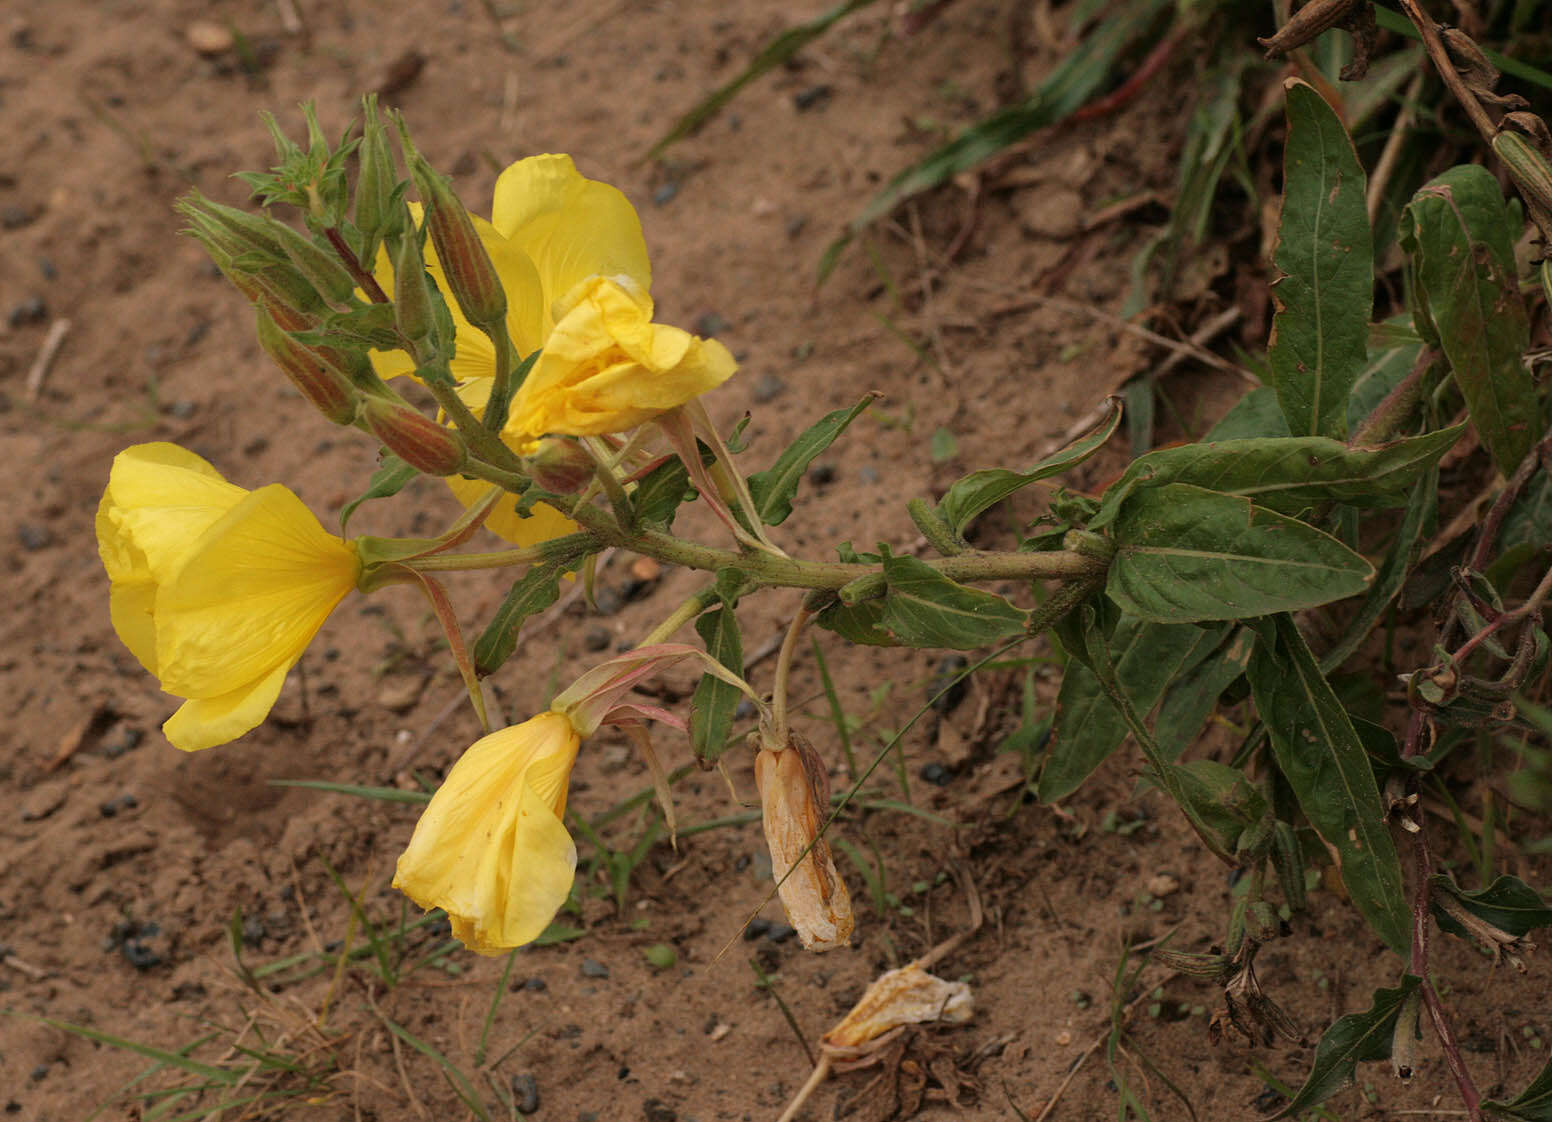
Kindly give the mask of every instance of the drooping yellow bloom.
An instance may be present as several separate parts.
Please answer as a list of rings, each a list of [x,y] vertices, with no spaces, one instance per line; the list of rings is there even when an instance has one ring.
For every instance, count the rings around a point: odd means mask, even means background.
[[[733,373],[737,364],[722,343],[698,338],[679,328],[652,322],[651,272],[639,217],[618,188],[580,176],[568,155],[549,154],[526,158],[508,167],[497,180],[490,223],[475,217],[476,227],[508,295],[507,329],[520,356],[543,350],[513,402],[502,438],[515,450],[525,453],[541,435],[593,436],[630,429],[717,386]],[[466,321],[455,302],[449,302],[457,344],[450,368],[467,403],[477,411],[484,407],[496,369],[490,339]],[[529,520],[499,508],[485,524],[501,536],[524,546],[572,531],[576,525],[540,503]],[[374,365],[383,377],[411,372],[412,364],[404,353],[373,352]],[[453,478],[448,483],[467,506],[484,493],[485,484]],[[426,269],[446,291],[441,267],[429,242],[426,247]],[[377,277],[386,290],[392,291],[392,271],[385,252],[378,258]]]
[[[133,446],[117,456],[96,519],[99,551],[111,582],[110,607],[113,624],[122,641],[169,693],[188,699],[162,727],[170,742],[183,750],[197,750],[230,741],[257,726],[272,708],[285,677],[338,602],[354,587],[360,568],[355,546],[327,533],[296,495],[278,483],[252,492],[226,482],[207,461],[173,444],[152,443]]]
[[[576,848],[563,823],[570,773],[581,739],[567,716],[551,711],[486,736],[473,744],[455,764],[425,810],[397,867],[393,884],[425,908],[442,907],[450,918],[453,934],[470,949],[487,956],[530,942],[541,934],[569,894],[577,862]]]

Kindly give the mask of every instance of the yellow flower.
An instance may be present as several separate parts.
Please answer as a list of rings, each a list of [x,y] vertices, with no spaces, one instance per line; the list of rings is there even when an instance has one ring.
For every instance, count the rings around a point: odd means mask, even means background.
[[[455,764],[425,810],[397,867],[393,884],[424,908],[443,907],[450,919],[454,936],[480,954],[494,954],[530,942],[541,934],[569,894],[577,861],[576,848],[563,823],[570,773],[581,739],[567,716],[551,711],[484,737],[472,745]]]
[[[231,741],[257,726],[272,708],[285,677],[335,606],[354,587],[360,568],[355,547],[328,533],[293,493],[277,483],[251,492],[226,482],[208,462],[174,444],[152,443],[130,447],[116,457],[96,519],[99,551],[111,582],[110,607],[113,624],[122,641],[169,693],[188,699],[162,727],[174,746],[191,751]]]
[[[543,352],[514,399],[502,437],[515,450],[526,453],[537,437],[599,435],[629,429],[722,383],[737,367],[724,345],[652,321],[651,272],[639,217],[618,188],[580,176],[568,155],[549,154],[519,160],[497,177],[490,223],[475,217],[475,225],[508,295],[507,327],[519,355]],[[455,328],[455,354],[449,366],[467,403],[477,412],[484,407],[496,369],[490,339],[465,319],[454,301],[448,301]],[[573,531],[575,524],[541,503],[528,520],[499,508],[485,525],[503,537],[524,546]],[[409,373],[414,366],[403,352],[373,352],[374,365],[383,377]],[[448,484],[465,505],[473,504],[487,488],[483,483],[451,477]],[[426,268],[445,292],[446,284],[432,245],[426,244]],[[392,290],[392,268],[385,252],[379,255],[376,273],[385,290]]]

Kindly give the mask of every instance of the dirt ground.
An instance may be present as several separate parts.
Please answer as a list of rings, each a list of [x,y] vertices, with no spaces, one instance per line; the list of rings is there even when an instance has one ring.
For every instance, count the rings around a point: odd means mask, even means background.
[[[252,1048],[295,1067],[224,1093],[291,1092],[231,1108],[222,1118],[454,1119],[470,1115],[429,1047],[470,1078],[496,1118],[508,1117],[494,1082],[537,1119],[773,1119],[810,1071],[803,1048],[843,1015],[874,976],[968,927],[968,882],[984,903],[984,926],[937,969],[974,987],[972,1022],[914,1036],[881,1067],[832,1079],[804,1116],[884,1119],[921,1097],[920,1118],[1017,1118],[1114,1118],[1124,1083],[1156,1118],[1257,1118],[1304,1078],[1313,1049],[1208,1042],[1213,990],[1127,956],[1124,947],[1172,934],[1174,947],[1200,950],[1220,936],[1231,884],[1158,795],[1136,793],[1135,759],[1122,752],[1060,810],[1019,803],[1022,756],[998,748],[1019,722],[1017,674],[983,674],[954,710],[926,715],[906,739],[905,781],[887,760],[866,789],[920,813],[881,808],[846,817],[838,834],[870,869],[839,857],[860,914],[854,947],[821,957],[803,953],[772,902],[747,753],[728,755],[736,800],[714,772],[678,784],[682,823],[742,820],[650,844],[620,903],[596,847],[579,837],[585,890],[575,938],[495,961],[457,952],[387,885],[417,808],[272,784],[286,778],[416,788],[413,771],[435,781],[477,733],[431,616],[407,590],[349,599],[325,628],[268,723],[233,745],[184,756],[158,730],[174,706],[113,636],[92,521],[113,454],[134,441],[177,440],[247,487],[286,481],[328,522],[364,486],[376,449],[319,421],[258,352],[248,309],[179,231],[169,204],[190,185],[233,205],[246,194],[228,173],[269,164],[265,108],[296,134],[306,98],[338,135],[364,91],[384,88],[471,207],[484,208],[498,168],[530,152],[570,151],[585,174],[618,184],[639,206],[653,258],[659,319],[716,334],[740,357],[741,373],[707,402],[724,424],[752,410],[747,461],[758,468],[813,418],[876,389],[885,397],[821,462],[780,542],[814,556],[838,542],[912,544],[904,503],[978,467],[1031,461],[1160,351],[1071,305],[1118,313],[1132,254],[1158,213],[1145,207],[1086,228],[1083,212],[1171,187],[1192,66],[1183,59],[1119,114],[1045,136],[979,184],[950,187],[899,214],[815,291],[814,270],[824,247],[891,173],[1058,60],[1064,45],[1036,38],[1016,64],[1005,33],[1014,3],[960,0],[924,33],[905,38],[884,4],[860,13],[743,95],[660,165],[642,157],[673,120],[781,28],[829,3],[593,1],[571,6],[342,0],[62,0],[7,9],[1,53],[0,453],[7,468],[0,546],[8,571],[0,666],[0,944],[0,1111],[41,1122],[142,1117],[149,1106],[121,1093],[153,1060],[40,1022],[42,1017],[213,1064]],[[522,719],[606,648],[638,639],[694,584],[685,571],[642,585],[620,556],[603,572],[599,612],[573,605],[534,628],[495,682],[509,718]],[[1525,1085],[1552,1039],[1546,958],[1524,976],[1495,972],[1458,942],[1438,940],[1434,954],[1476,1078],[1489,1094]],[[1262,984],[1311,1034],[1397,978],[1396,965],[1329,890],[1260,961]],[[820,637],[864,761],[927,700],[937,658],[847,647]],[[1459,1106],[1441,1060],[1430,1050],[1410,1087],[1376,1064],[1328,1105],[1342,1119],[1442,1115]],[[646,788],[649,776],[623,740],[601,735],[583,749],[570,805],[591,822]],[[1161,439],[1199,434],[1240,388],[1187,366],[1171,377],[1177,408]],[[358,513],[356,532],[403,534],[434,528],[457,509],[436,484]],[[1239,298],[1251,325],[1266,311],[1254,266],[1237,282],[1220,263],[1186,286],[1194,323]],[[847,778],[815,665],[805,657],[796,677],[802,727]],[[742,609],[748,650],[779,634],[792,602],[768,593]],[[462,618],[476,627],[505,591],[501,573],[454,581]],[[614,850],[630,852],[653,813],[630,808],[603,829]],[[23,383],[51,328],[68,332],[36,400]],[[392,983],[374,954],[335,964],[368,941],[367,920],[385,943]],[[1131,1007],[1123,1049],[1106,1051],[1112,1004]],[[1069,477],[1081,489],[1117,470],[1119,451]],[[199,1118],[218,1099],[185,1097],[159,1117]],[[134,1092],[201,1081],[163,1066]],[[239,33],[231,48],[199,42],[199,20]],[[1509,856],[1508,870],[1545,885],[1549,868]],[[666,682],[663,700],[688,705],[688,676]],[[717,532],[688,509],[680,526]]]

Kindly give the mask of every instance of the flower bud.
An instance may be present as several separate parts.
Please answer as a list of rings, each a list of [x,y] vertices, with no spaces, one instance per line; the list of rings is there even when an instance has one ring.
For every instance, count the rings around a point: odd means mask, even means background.
[[[265,215],[257,215],[216,203],[196,191],[179,199],[174,208],[193,224],[192,232],[208,245],[216,245],[234,259],[246,253],[255,253],[274,261],[285,261],[285,252],[274,231],[283,224]]]
[[[391,205],[397,177],[388,149],[386,131],[378,118],[376,94],[369,94],[363,100],[364,122],[361,142],[358,150],[359,170],[354,201],[355,224],[365,241],[362,258],[366,262],[375,261],[377,244],[393,230],[395,213]]]
[[[366,398],[359,413],[367,429],[391,451],[420,472],[428,475],[445,476],[457,473],[466,461],[466,447],[460,435],[407,405],[380,398]]]
[[[1541,228],[1544,237],[1552,240],[1552,160],[1524,133],[1504,129],[1492,139],[1493,150],[1507,168],[1517,188],[1526,201],[1532,217]],[[1527,114],[1511,114],[1512,117],[1530,116]]]
[[[356,280],[334,252],[324,249],[305,236],[283,223],[274,223],[273,231],[287,258],[328,303],[347,307],[355,296]]]
[[[573,440],[549,438],[538,441],[536,452],[523,462],[534,482],[547,491],[560,495],[572,494],[578,491],[594,477],[597,467],[591,456]]]
[[[280,327],[262,303],[258,309],[257,334],[261,346],[275,361],[300,393],[333,423],[345,425],[353,423],[357,414],[358,397],[348,377],[335,362],[335,354],[324,348],[312,348],[302,344]]]
[[[761,749],[755,760],[755,779],[761,795],[764,827],[772,863],[772,872],[786,913],[806,949],[820,951],[845,946],[854,927],[849,893],[836,868],[828,843],[820,833],[828,803],[828,781],[822,761],[804,739],[791,733],[787,749]]]
[[[430,166],[414,147],[401,121],[401,138],[405,161],[418,192],[425,205],[425,220],[449,288],[469,322],[484,329],[504,323],[507,311],[507,298],[499,277],[469,213],[462,205],[446,180]]]
[[[408,339],[417,343],[431,335],[435,325],[435,316],[423,259],[420,236],[411,223],[406,223],[394,264],[394,310],[398,329]]]

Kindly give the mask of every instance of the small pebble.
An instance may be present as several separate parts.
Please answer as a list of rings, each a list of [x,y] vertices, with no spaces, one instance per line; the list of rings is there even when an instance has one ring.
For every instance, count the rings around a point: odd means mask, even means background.
[[[138,804],[136,797],[128,792],[103,802],[99,806],[99,812],[103,818],[114,818],[121,810],[134,809]]]
[[[820,107],[828,101],[833,93],[833,87],[827,84],[820,84],[798,92],[793,97],[793,103],[797,110],[801,112]]]
[[[538,1111],[540,1104],[540,1097],[536,1077],[529,1073],[512,1076],[511,1086],[516,1100],[516,1108],[520,1114],[531,1115]]]
[[[677,1122],[678,1118],[677,1112],[659,1099],[651,1098],[643,1101],[643,1111],[646,1122]]]
[[[416,706],[428,680],[422,675],[397,675],[386,680],[378,690],[377,699],[379,705],[393,712],[404,712]]]
[[[775,943],[784,943],[796,935],[796,929],[787,923],[773,923],[766,933],[766,938]]]
[[[752,394],[755,401],[762,404],[768,403],[783,393],[787,387],[783,379],[770,371],[759,376],[752,390]]]
[[[827,463],[819,463],[812,466],[807,473],[807,477],[810,483],[816,486],[823,486],[833,482],[837,474],[834,465]]]
[[[125,728],[119,738],[113,742],[105,745],[102,750],[104,756],[110,759],[117,758],[139,746],[143,738],[144,734],[142,730],[135,728]]]
[[[585,958],[580,967],[581,974],[585,977],[602,979],[609,977],[610,973],[608,966],[591,958]]]
[[[625,602],[625,598],[621,591],[611,586],[605,586],[596,589],[594,600],[598,613],[605,616],[613,615],[620,611]]]
[[[731,326],[729,321],[717,313],[706,313],[698,318],[695,325],[695,333],[702,336],[713,337],[726,330]]]
[[[1151,877],[1146,884],[1147,891],[1152,895],[1159,898],[1165,898],[1179,891],[1181,886],[1180,881],[1171,874],[1161,872]]]
[[[749,922],[744,931],[743,938],[747,941],[753,941],[768,933],[773,925],[770,920],[757,916]]]
[[[785,223],[785,231],[789,239],[796,239],[804,230],[808,223],[808,219],[806,215],[799,215],[791,218]]]
[[[547,982],[541,977],[535,976],[525,980],[522,985],[523,989],[533,992],[543,992],[547,991]]]
[[[968,676],[963,674],[970,664],[964,655],[953,654],[943,657],[936,666],[932,677],[927,684],[926,693],[933,709],[944,715],[959,706],[968,691]]]
[[[243,924],[242,931],[243,942],[249,946],[256,946],[262,941],[266,934],[266,927],[262,920],[257,917],[246,917]]]
[[[725,1038],[732,1030],[732,1026],[725,1022],[720,1022],[713,1026],[713,1027],[708,1035],[713,1042],[719,1041]]]
[[[946,786],[952,779],[952,774],[942,765],[932,761],[921,768],[919,773],[922,780],[937,786]]]
[[[679,184],[675,181],[668,181],[658,187],[654,193],[654,203],[659,206],[663,206],[670,202],[677,194],[679,190]]]
[[[28,298],[13,306],[8,317],[8,322],[12,329],[44,321],[48,315],[47,306],[40,297],[34,296]]]
[[[185,29],[185,38],[188,43],[197,53],[207,56],[219,55],[231,49],[235,43],[235,38],[231,30],[225,25],[209,20],[194,20]]]
[[[41,1063],[34,1067],[30,1073],[30,1077],[33,1082],[39,1082],[48,1076],[50,1069],[50,1065],[46,1063]]]
[[[858,476],[860,482],[864,484],[873,484],[878,482],[880,478],[878,470],[871,465],[867,465],[860,469]]]
[[[0,225],[7,229],[18,229],[31,223],[34,219],[33,213],[25,207],[14,204],[9,204],[0,209]]]
[[[18,540],[24,549],[30,552],[35,552],[48,547],[54,542],[54,536],[49,527],[26,523],[18,525],[17,534]]]
[[[193,416],[197,408],[196,403],[189,400],[179,400],[170,403],[165,410],[168,414],[176,419],[187,419]]]

